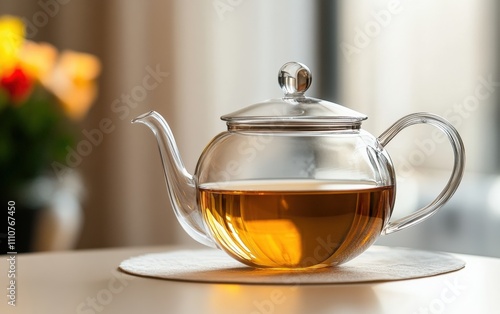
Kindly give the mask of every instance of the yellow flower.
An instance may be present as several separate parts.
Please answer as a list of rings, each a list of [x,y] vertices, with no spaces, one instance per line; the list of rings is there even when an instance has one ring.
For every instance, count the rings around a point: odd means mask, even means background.
[[[97,86],[95,82],[96,77],[99,75],[101,67],[99,60],[93,55],[71,51],[63,51],[52,72],[50,77],[44,80],[44,85],[54,93],[59,98],[62,103],[66,113],[73,119],[80,119],[84,117],[97,95]]]
[[[14,66],[18,59],[18,54],[25,37],[25,28],[22,20],[12,16],[4,16],[0,18],[0,72],[6,69],[10,69]]]

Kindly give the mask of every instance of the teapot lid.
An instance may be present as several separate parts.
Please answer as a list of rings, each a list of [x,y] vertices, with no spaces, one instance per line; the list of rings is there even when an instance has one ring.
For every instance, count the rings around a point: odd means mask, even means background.
[[[367,116],[343,106],[330,102],[305,96],[304,94],[311,84],[312,76],[310,71],[307,66],[297,62],[289,62],[282,66],[278,74],[278,82],[284,93],[284,97],[280,99],[271,99],[260,103],[254,104],[229,114],[222,116],[221,119],[227,121],[228,127],[261,127],[272,128],[275,126],[279,128],[288,127],[305,127],[310,128],[321,127],[330,129],[359,128],[362,120],[367,119]]]

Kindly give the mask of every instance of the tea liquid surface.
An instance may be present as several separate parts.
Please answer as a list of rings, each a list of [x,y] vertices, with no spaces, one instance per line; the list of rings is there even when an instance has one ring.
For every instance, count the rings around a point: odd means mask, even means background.
[[[199,198],[205,220],[212,234],[221,247],[232,256],[247,264],[260,267],[295,268],[331,265],[342,263],[360,254],[377,239],[390,213],[394,200],[394,186],[378,186],[368,183],[352,183],[310,180],[269,180],[267,181],[243,181],[206,184],[200,186]]]

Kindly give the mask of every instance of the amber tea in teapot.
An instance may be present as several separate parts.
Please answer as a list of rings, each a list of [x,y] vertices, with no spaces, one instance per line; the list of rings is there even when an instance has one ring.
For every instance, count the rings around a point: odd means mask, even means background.
[[[390,215],[394,200],[394,186],[378,186],[368,183],[325,182],[309,181],[254,181],[200,186],[200,204],[206,221],[219,243],[228,248],[243,261],[250,260],[254,263],[264,265],[275,265],[275,267],[298,268],[330,265],[343,262],[343,257],[351,256],[353,250],[363,250],[369,246],[378,238],[386,221]]]
[[[171,130],[165,120],[156,111],[145,114],[132,121],[146,124],[157,137],[172,207],[181,225],[190,236],[202,244],[223,250],[230,256],[245,264],[259,268],[300,269],[330,266],[344,263],[364,252],[379,236],[399,231],[416,224],[429,217],[448,201],[457,189],[463,174],[465,155],[462,140],[453,125],[437,115],[425,112],[410,114],[401,118],[377,138],[360,127],[365,115],[343,106],[303,95],[311,83],[312,76],[307,67],[300,63],[289,62],[280,69],[278,79],[285,97],[257,103],[221,117],[227,124],[227,130],[214,137],[201,154],[193,176],[184,167]],[[400,131],[415,124],[427,124],[437,128],[447,136],[454,154],[454,161],[448,183],[431,203],[400,219],[391,221],[396,194],[396,173],[391,159],[385,147]]]

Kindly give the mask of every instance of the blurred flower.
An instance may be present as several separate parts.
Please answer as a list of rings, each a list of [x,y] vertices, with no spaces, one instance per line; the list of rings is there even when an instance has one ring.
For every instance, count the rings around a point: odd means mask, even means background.
[[[24,25],[21,20],[12,16],[5,16],[0,18],[0,71],[9,70],[16,64],[18,56],[19,51],[23,43],[25,34],[25,29]]]
[[[53,162],[65,162],[69,147],[75,142],[75,120],[84,118],[97,94],[96,79],[100,72],[100,62],[94,55],[71,51],[58,52],[55,47],[47,43],[38,43],[24,39],[25,32],[23,22],[14,16],[0,17],[0,190],[8,195],[48,169]]]
[[[14,104],[18,104],[27,98],[31,89],[32,85],[32,81],[30,77],[28,77],[23,69],[19,67],[16,67],[11,70],[7,71],[0,79],[0,88],[3,88],[7,91],[10,98]]]
[[[53,70],[56,60],[58,56],[58,52],[55,47],[47,43],[37,43],[26,40],[19,51],[19,61],[22,67],[30,76],[44,84],[47,80]]]
[[[44,80],[45,85],[60,99],[66,113],[73,119],[81,119],[86,113],[97,95],[97,86],[94,81],[100,72],[100,63],[98,59],[92,55],[88,54],[71,51],[64,51],[55,66],[51,76]]]
[[[97,94],[97,85],[95,81],[101,70],[100,62],[96,57],[90,54],[72,51],[63,51],[60,55],[53,45],[46,43],[37,43],[24,39],[25,29],[21,20],[12,16],[0,17],[0,87],[6,91],[13,104],[18,104],[23,100],[28,98],[33,83],[40,84],[59,99],[64,112],[72,119],[82,119],[88,111]]]

